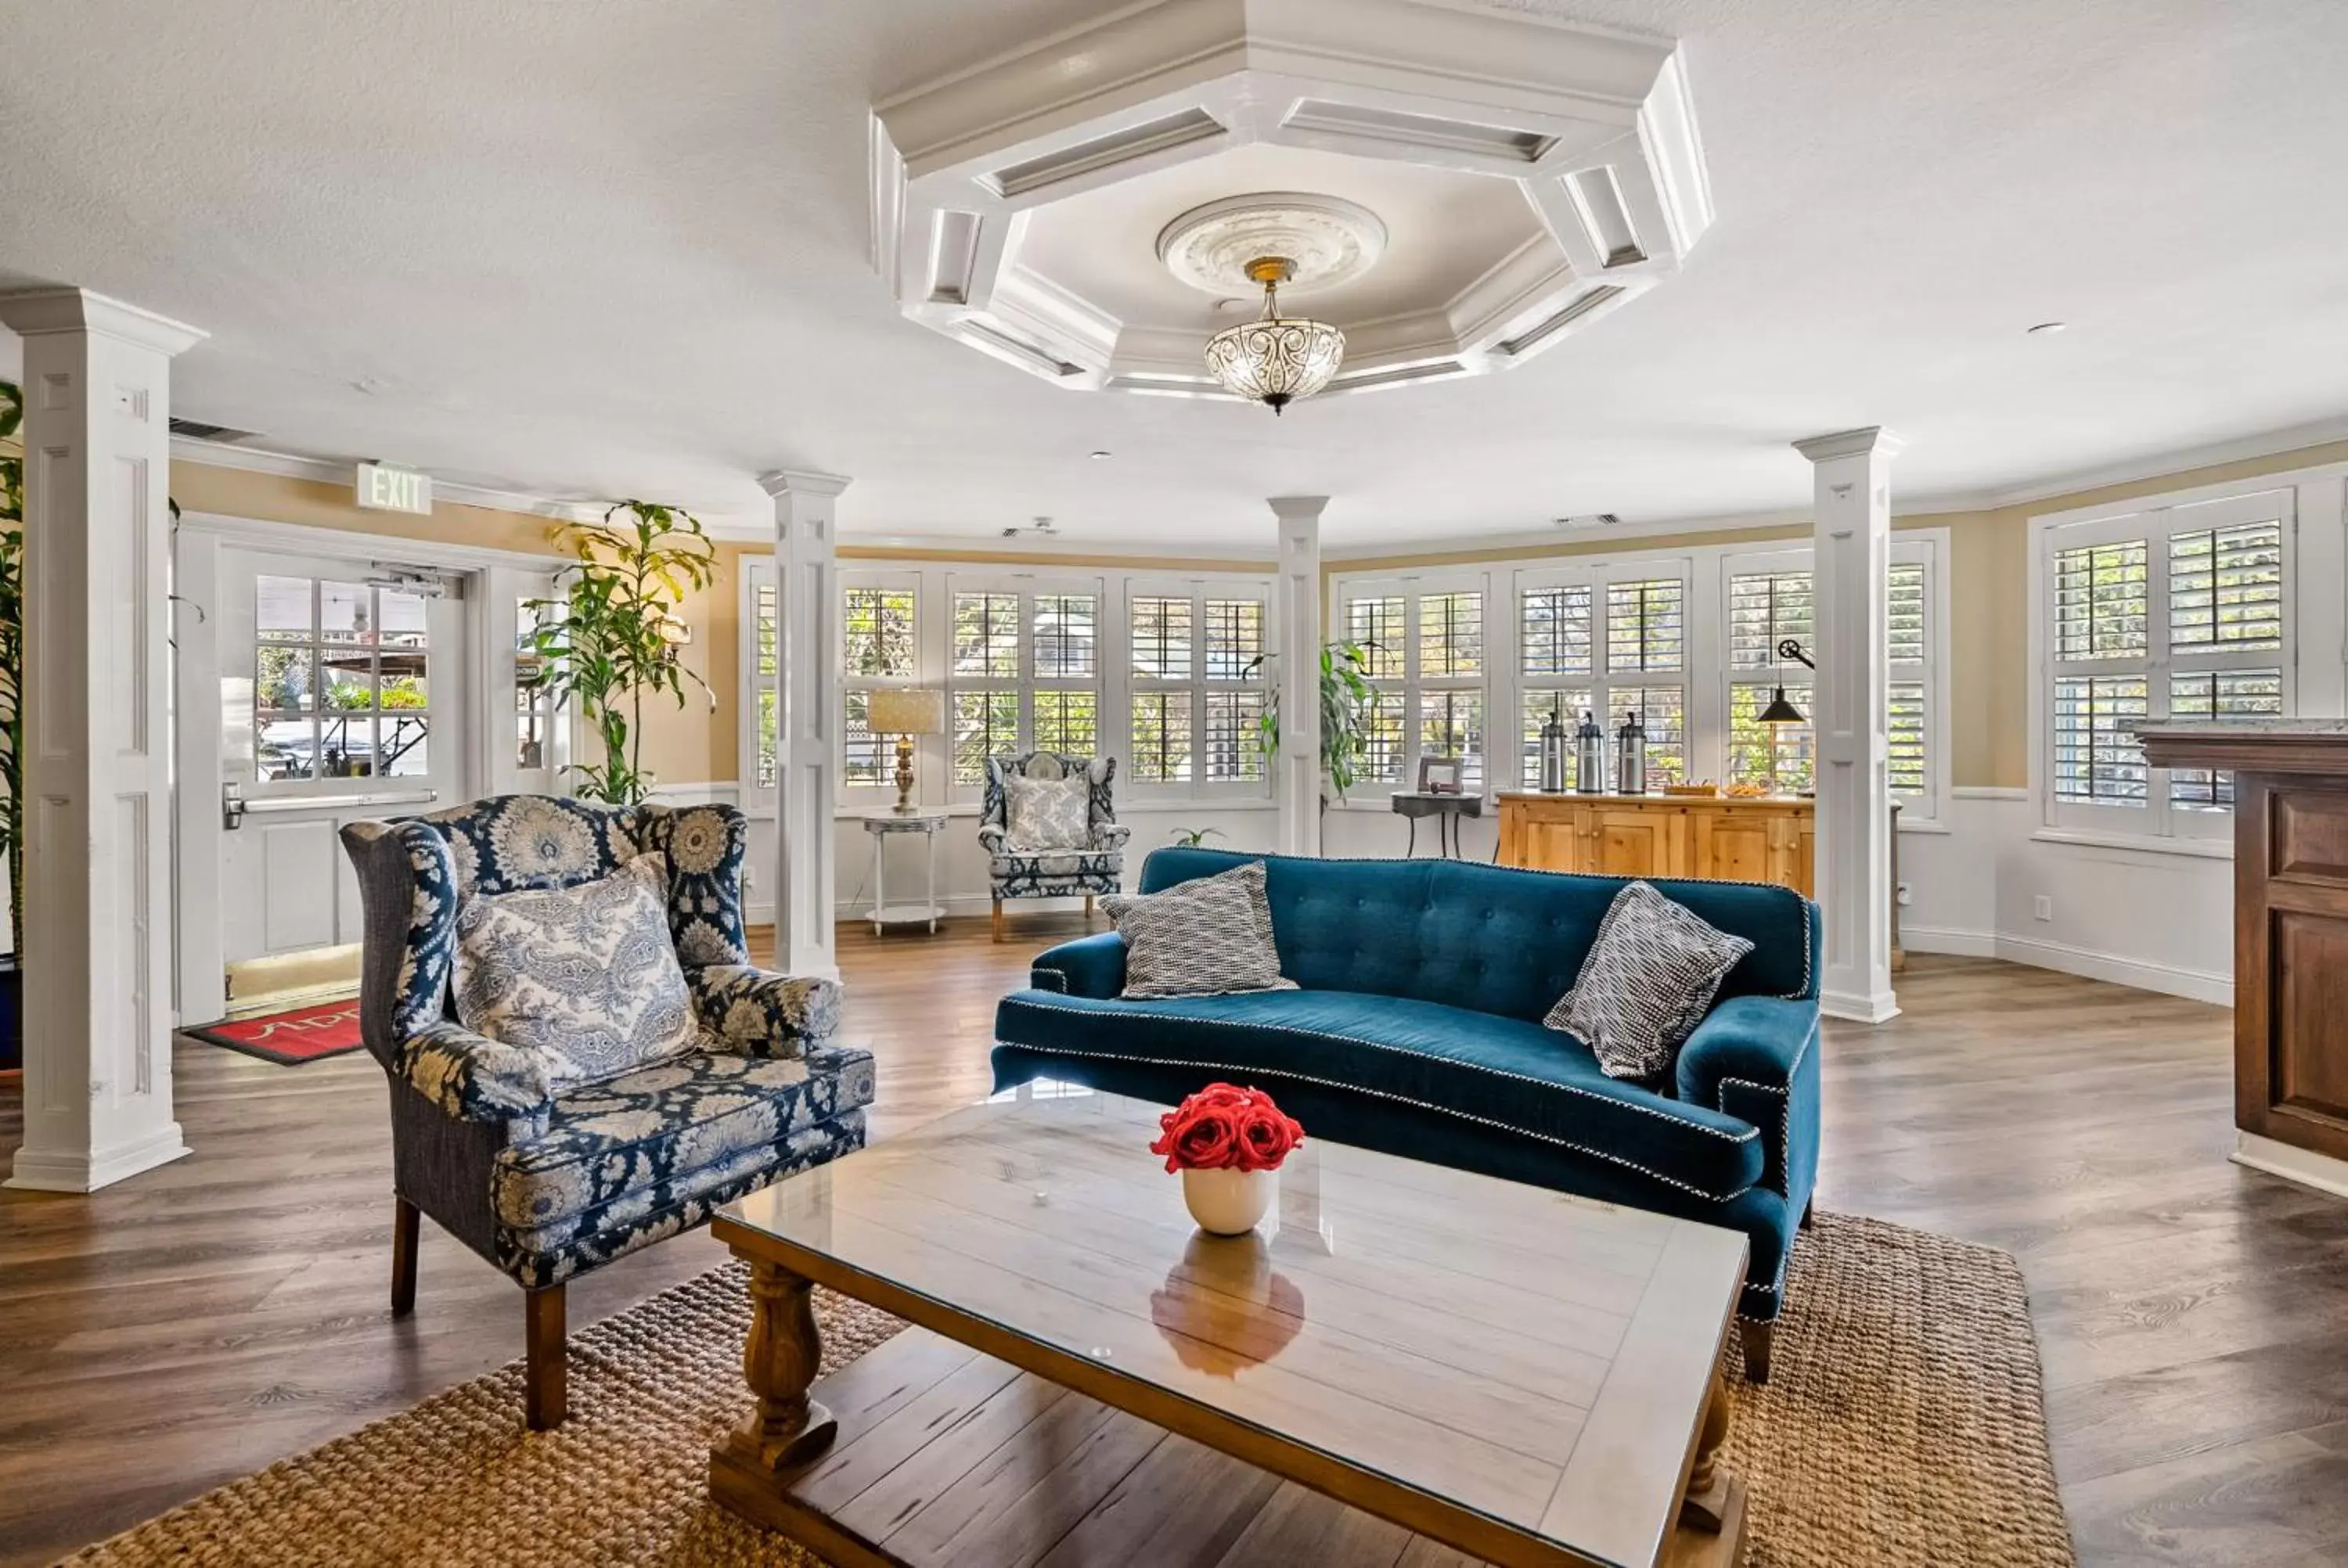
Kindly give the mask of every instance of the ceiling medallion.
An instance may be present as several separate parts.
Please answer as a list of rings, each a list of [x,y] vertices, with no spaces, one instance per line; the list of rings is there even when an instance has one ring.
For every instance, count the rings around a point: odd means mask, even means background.
[[[1261,259],[1277,256],[1292,263],[1292,275],[1282,280],[1294,292],[1342,283],[1363,274],[1381,258],[1388,238],[1385,225],[1374,211],[1351,201],[1299,192],[1269,192],[1233,197],[1196,207],[1176,217],[1157,236],[1157,255],[1178,280],[1215,296],[1251,292],[1263,281],[1251,268]]]
[[[1271,192],[1226,199],[1185,211],[1160,231],[1157,254],[1179,280],[1209,293],[1224,297],[1239,287],[1262,286],[1265,302],[1260,319],[1217,333],[1205,344],[1205,365],[1221,385],[1239,397],[1263,403],[1278,415],[1292,402],[1326,388],[1342,365],[1346,339],[1339,329],[1320,321],[1280,315],[1277,290],[1331,286],[1358,277],[1378,261],[1386,242],[1386,228],[1375,212],[1350,201],[1297,192]]]
[[[1276,290],[1294,273],[1294,262],[1284,257],[1261,257],[1249,264],[1248,275],[1263,285],[1264,313],[1258,320],[1219,332],[1208,340],[1203,353],[1207,368],[1227,390],[1244,399],[1262,402],[1279,415],[1291,402],[1311,396],[1325,388],[1342,365],[1345,343],[1344,333],[1333,325],[1305,318],[1283,318],[1279,314]]]

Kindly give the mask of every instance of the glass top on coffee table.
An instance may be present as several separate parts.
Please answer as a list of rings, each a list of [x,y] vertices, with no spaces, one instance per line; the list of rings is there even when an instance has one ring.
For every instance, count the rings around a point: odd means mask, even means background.
[[[1499,1563],[1654,1563],[1670,1539],[1746,1265],[1743,1235],[1312,1138],[1280,1170],[1278,1204],[1257,1232],[1230,1239],[1205,1235],[1186,1212],[1181,1184],[1148,1148],[1165,1108],[1069,1086],[1038,1082],[777,1184],[721,1213],[716,1233],[743,1255],[887,1308],[939,1334],[1474,1554]]]

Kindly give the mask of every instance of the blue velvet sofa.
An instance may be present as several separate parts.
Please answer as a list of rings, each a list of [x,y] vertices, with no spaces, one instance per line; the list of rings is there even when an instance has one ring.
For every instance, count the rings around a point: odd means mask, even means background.
[[[1766,1378],[1770,1328],[1797,1227],[1807,1218],[1819,1139],[1818,908],[1797,893],[1773,885],[1657,879],[1654,886],[1756,948],[1728,976],[1667,1083],[1609,1080],[1579,1039],[1543,1027],[1540,1020],[1572,982],[1623,879],[1540,872],[1446,860],[1339,860],[1250,856],[1210,849],[1159,848],[1144,864],[1140,892],[1155,892],[1250,860],[1266,858],[1268,898],[1283,974],[1301,989],[1170,1000],[1121,999],[1124,940],[1113,931],[1056,946],[1034,960],[1030,987],[1000,1000],[993,1069],[997,1091],[1042,1076],[1169,1103],[1217,1079],[1252,1083],[1274,1091],[1310,1131],[1332,1139],[1744,1231],[1751,1240],[1748,1276],[1739,1309],[1749,1374]]]

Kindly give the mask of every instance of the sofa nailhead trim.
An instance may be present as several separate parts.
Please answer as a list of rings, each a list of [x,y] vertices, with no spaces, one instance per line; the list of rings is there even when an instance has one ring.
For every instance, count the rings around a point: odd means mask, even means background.
[[[1031,969],[1031,989],[1055,989],[1061,994],[1068,994],[1069,987],[1066,971],[1056,968],[1034,966]],[[1048,988],[1037,983],[1043,977],[1049,977],[1056,982],[1056,986]]]
[[[1351,1083],[1282,1070],[1249,1068],[1249,1073],[1288,1079],[1374,1097],[1461,1119],[1509,1133],[1545,1142],[1625,1167],[1651,1179],[1710,1202],[1727,1203],[1753,1189],[1751,1184],[1725,1194],[1715,1194],[1607,1152],[1469,1112]],[[1171,1065],[1212,1071],[1232,1071],[1224,1064],[1035,1045],[997,1039],[996,1044],[1040,1053],[1129,1061],[1148,1065]],[[1344,1037],[1323,1035],[1318,1037],[1343,1040]]]
[[[1577,1094],[1618,1109],[1640,1113],[1735,1143],[1747,1143],[1759,1137],[1758,1129],[1748,1126],[1743,1133],[1733,1133],[1688,1121],[1630,1102],[1616,1099],[1575,1086],[1471,1063],[1457,1062],[1461,1066],[1533,1087]],[[1155,1012],[1132,1016],[1169,1018],[1180,1023],[1257,1029],[1287,1035],[1323,1040],[1411,1055],[1424,1054],[1385,1042],[1291,1026],[1260,1023],[1249,1020],[1189,1017],[1170,1013]],[[1022,1005],[1046,1007],[1047,1010],[1083,1013],[1087,1009],[1077,1009],[1024,1000],[1015,994],[1004,1000]],[[1024,1049],[1046,1049],[1018,1042],[997,1042],[1018,1044]],[[1194,1063],[1181,1063],[1185,1065],[1208,1065]]]

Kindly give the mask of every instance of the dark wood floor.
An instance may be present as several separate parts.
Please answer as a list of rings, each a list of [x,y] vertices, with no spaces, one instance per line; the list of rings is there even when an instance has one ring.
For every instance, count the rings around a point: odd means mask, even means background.
[[[1829,1027],[1822,1203],[2008,1247],[2027,1274],[2047,1375],[2057,1466],[2084,1561],[2241,1565],[2348,1563],[2348,1204],[2230,1165],[2229,1015],[2219,1009],[1991,961],[1916,958],[1900,989],[1906,1014],[1882,1028]],[[0,1563],[39,1562],[508,1360],[520,1352],[519,1292],[427,1225],[417,1314],[395,1325],[387,1317],[387,1145],[379,1071],[363,1056],[285,1070],[201,1044],[180,1044],[178,1094],[193,1156],[88,1200],[0,1192]],[[1061,926],[1029,919],[1010,946],[990,946],[983,922],[953,922],[939,938],[877,940],[843,927],[842,961],[852,989],[847,1031],[880,1056],[879,1137],[983,1093],[993,1002]],[[623,1261],[572,1286],[572,1323],[591,1322],[717,1261],[723,1251],[695,1234]],[[0,1087],[0,1160],[19,1139],[17,1094]]]

